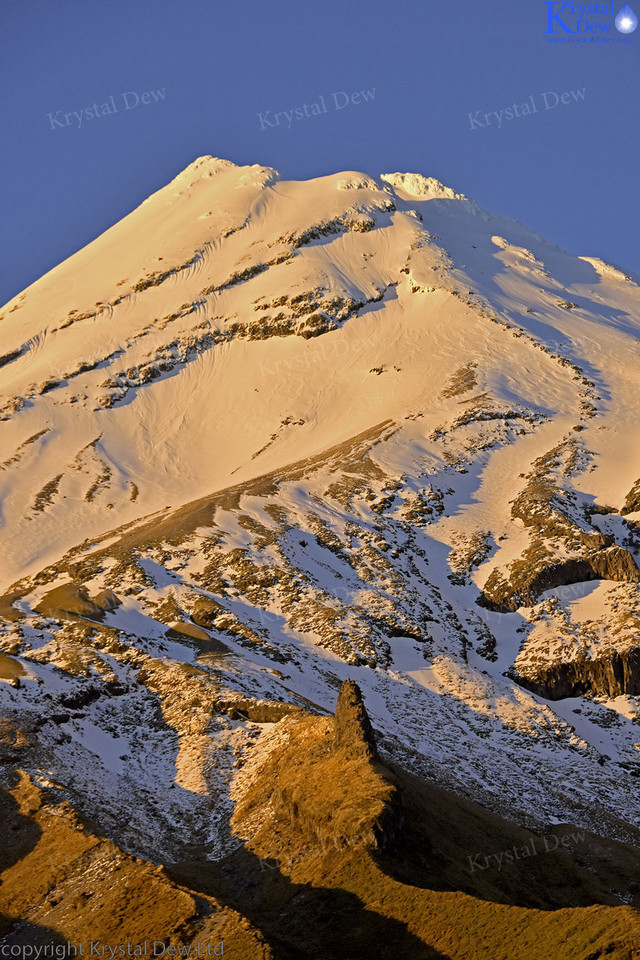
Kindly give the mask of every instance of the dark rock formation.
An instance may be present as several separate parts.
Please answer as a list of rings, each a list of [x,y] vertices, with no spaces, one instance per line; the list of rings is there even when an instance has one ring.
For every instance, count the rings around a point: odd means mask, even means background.
[[[534,676],[523,677],[514,670],[511,674],[512,678],[522,686],[547,699],[554,700],[580,696],[602,696],[615,697],[623,695],[640,696],[640,646],[629,650],[609,653],[599,658],[585,658],[567,663],[560,662],[541,666]]]
[[[487,580],[482,594],[478,601],[480,605],[499,612],[512,612],[523,606],[532,606],[543,592],[556,587],[599,579],[629,582],[640,582],[640,571],[630,551],[618,546],[611,546],[602,550],[594,551],[583,556],[530,567],[526,563],[518,562],[512,566],[506,579],[498,570],[494,570]]]
[[[111,589],[106,589],[101,591],[92,598],[92,602],[105,612],[110,612],[120,606],[122,602],[118,596]]]
[[[623,515],[629,514],[633,512],[640,511],[640,477],[634,484],[627,495],[623,506],[620,512]]]
[[[345,748],[349,753],[362,754],[373,759],[377,759],[378,755],[372,726],[365,708],[360,688],[355,681],[349,680],[342,683],[337,703],[334,721],[334,743],[337,748]]]
[[[216,708],[219,712],[227,714],[229,718],[235,720],[242,719],[257,723],[276,723],[287,716],[294,715],[302,716],[305,712],[301,707],[291,704],[277,701],[259,700],[244,698],[239,698],[229,701],[219,700],[216,704]]]
[[[58,699],[59,704],[64,707],[71,710],[79,710],[88,706],[97,700],[103,695],[104,691],[101,687],[96,684],[84,683],[80,689],[60,696]]]
[[[216,617],[226,612],[225,608],[220,604],[206,597],[198,597],[191,613],[191,619],[198,625],[206,629],[210,629]]]

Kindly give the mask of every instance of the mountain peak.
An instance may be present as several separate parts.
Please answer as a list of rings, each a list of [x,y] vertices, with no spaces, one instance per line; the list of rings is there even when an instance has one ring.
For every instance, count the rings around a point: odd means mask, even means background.
[[[224,171],[238,166],[229,160],[213,157],[209,155],[205,155],[197,158],[180,172],[174,179],[172,183],[180,182],[191,183],[203,177],[212,177]]]
[[[91,673],[102,655],[79,643],[77,656],[58,643],[61,611],[69,635],[111,630],[156,660],[194,657],[179,644],[199,643],[210,657],[227,650],[249,664],[241,696],[273,701],[301,696],[329,711],[341,681],[356,678],[385,746],[397,737],[434,769],[483,797],[489,783],[504,796],[517,789],[523,817],[582,817],[597,826],[606,810],[630,823],[640,809],[628,786],[638,762],[633,714],[609,722],[606,705],[591,703],[577,722],[565,698],[634,696],[640,682],[637,656],[640,536],[636,513],[640,456],[631,442],[640,416],[640,329],[637,286],[618,271],[566,253],[510,219],[476,215],[473,202],[434,179],[404,172],[373,178],[352,170],[304,181],[281,180],[273,169],[200,156],[167,188],[17,297],[0,321],[0,492],[4,549],[2,571],[9,651],[18,651],[24,704],[34,688],[23,676],[74,666]],[[374,754],[360,693],[349,683],[338,700],[336,734]],[[566,799],[567,769],[576,769],[577,797]],[[112,590],[123,603],[89,613]],[[610,728],[609,761],[601,763],[603,726]],[[207,622],[188,629],[206,599]],[[59,598],[76,595],[75,619]]]
[[[570,255],[512,220],[477,213],[476,204],[432,178],[404,172],[371,178],[352,170],[304,181],[284,181],[269,166],[241,166],[208,156],[199,158],[139,208],[16,298],[0,317],[0,760],[34,778],[0,803],[18,829],[11,848],[22,858],[9,885],[2,874],[0,917],[16,921],[15,936],[108,937],[94,921],[100,893],[72,882],[85,855],[62,834],[59,847],[74,863],[42,880],[41,830],[56,835],[55,811],[77,811],[123,851],[182,871],[205,913],[196,921],[189,907],[176,923],[200,942],[218,910],[195,894],[213,895],[274,933],[274,955],[339,957],[379,955],[416,957],[451,951],[452,898],[474,945],[454,955],[548,957],[560,906],[611,905],[608,926],[567,913],[568,925],[585,933],[573,956],[611,950],[621,903],[638,906],[637,849],[600,871],[593,836],[576,856],[592,870],[582,891],[553,868],[555,849],[593,833],[639,845],[640,538],[640,317],[637,284],[599,261]],[[148,869],[135,882],[145,934],[120,925],[119,942],[179,936],[148,918],[148,897],[175,895],[164,878],[149,894]],[[393,898],[400,925],[376,926]],[[365,921],[372,933],[366,945],[345,939]],[[446,933],[436,941],[422,922],[435,916]],[[315,916],[324,919],[312,950],[306,928]],[[232,956],[266,958],[229,939]],[[86,936],[75,925],[79,900],[87,912]],[[502,942],[512,927],[524,932],[512,950]],[[560,825],[577,824],[578,834],[552,833]],[[42,815],[26,806],[43,795]]]
[[[419,199],[452,199],[465,201],[475,205],[474,201],[462,194],[458,193],[451,188],[446,186],[435,178],[427,177],[417,173],[400,173],[381,174],[381,179],[404,192],[407,196]]]

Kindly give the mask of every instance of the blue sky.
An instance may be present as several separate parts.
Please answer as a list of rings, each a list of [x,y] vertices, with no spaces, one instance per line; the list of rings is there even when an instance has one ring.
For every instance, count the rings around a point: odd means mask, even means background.
[[[640,221],[638,89],[640,78],[640,28],[626,37],[615,30],[614,16],[557,2],[553,8],[554,43],[548,43],[549,8],[545,0],[396,0],[389,2],[259,0],[89,0],[1,0],[3,149],[0,157],[3,207],[1,303],[8,299],[117,221],[201,154],[273,166],[286,178],[304,179],[348,169],[371,173],[413,171],[436,177],[494,212],[514,217],[574,253],[599,256],[640,273]],[[616,15],[625,0],[613,0]]]

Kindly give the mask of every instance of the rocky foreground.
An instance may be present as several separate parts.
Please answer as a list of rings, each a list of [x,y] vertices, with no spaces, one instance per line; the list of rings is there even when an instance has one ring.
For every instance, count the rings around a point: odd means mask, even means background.
[[[180,955],[221,955],[242,958],[366,958],[477,958],[526,956],[535,959],[586,957],[631,960],[639,955],[640,925],[637,908],[619,905],[623,898],[640,906],[636,849],[605,840],[567,825],[558,825],[541,836],[509,824],[478,806],[423,782],[381,756],[356,683],[343,684],[334,717],[321,718],[302,712],[277,722],[263,744],[249,751],[244,773],[234,787],[236,803],[229,824],[237,848],[213,863],[202,849],[192,851],[189,859],[156,863],[129,854],[102,836],[97,822],[79,813],[68,793],[37,785],[26,773],[16,773],[1,799],[6,842],[1,854],[0,931],[5,946],[64,947],[68,942],[98,951],[129,944],[132,952],[161,956],[180,945]]]

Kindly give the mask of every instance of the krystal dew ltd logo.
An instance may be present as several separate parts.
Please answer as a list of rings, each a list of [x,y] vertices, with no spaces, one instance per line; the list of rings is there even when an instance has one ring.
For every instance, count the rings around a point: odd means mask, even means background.
[[[595,35],[599,38],[611,33],[610,17],[614,17],[615,29],[620,33],[626,35],[633,33],[638,25],[638,18],[628,3],[624,4],[616,15],[614,0],[607,3],[595,3],[587,4],[568,2],[557,2],[557,0],[549,0],[545,3],[547,10],[547,26],[545,34]]]

